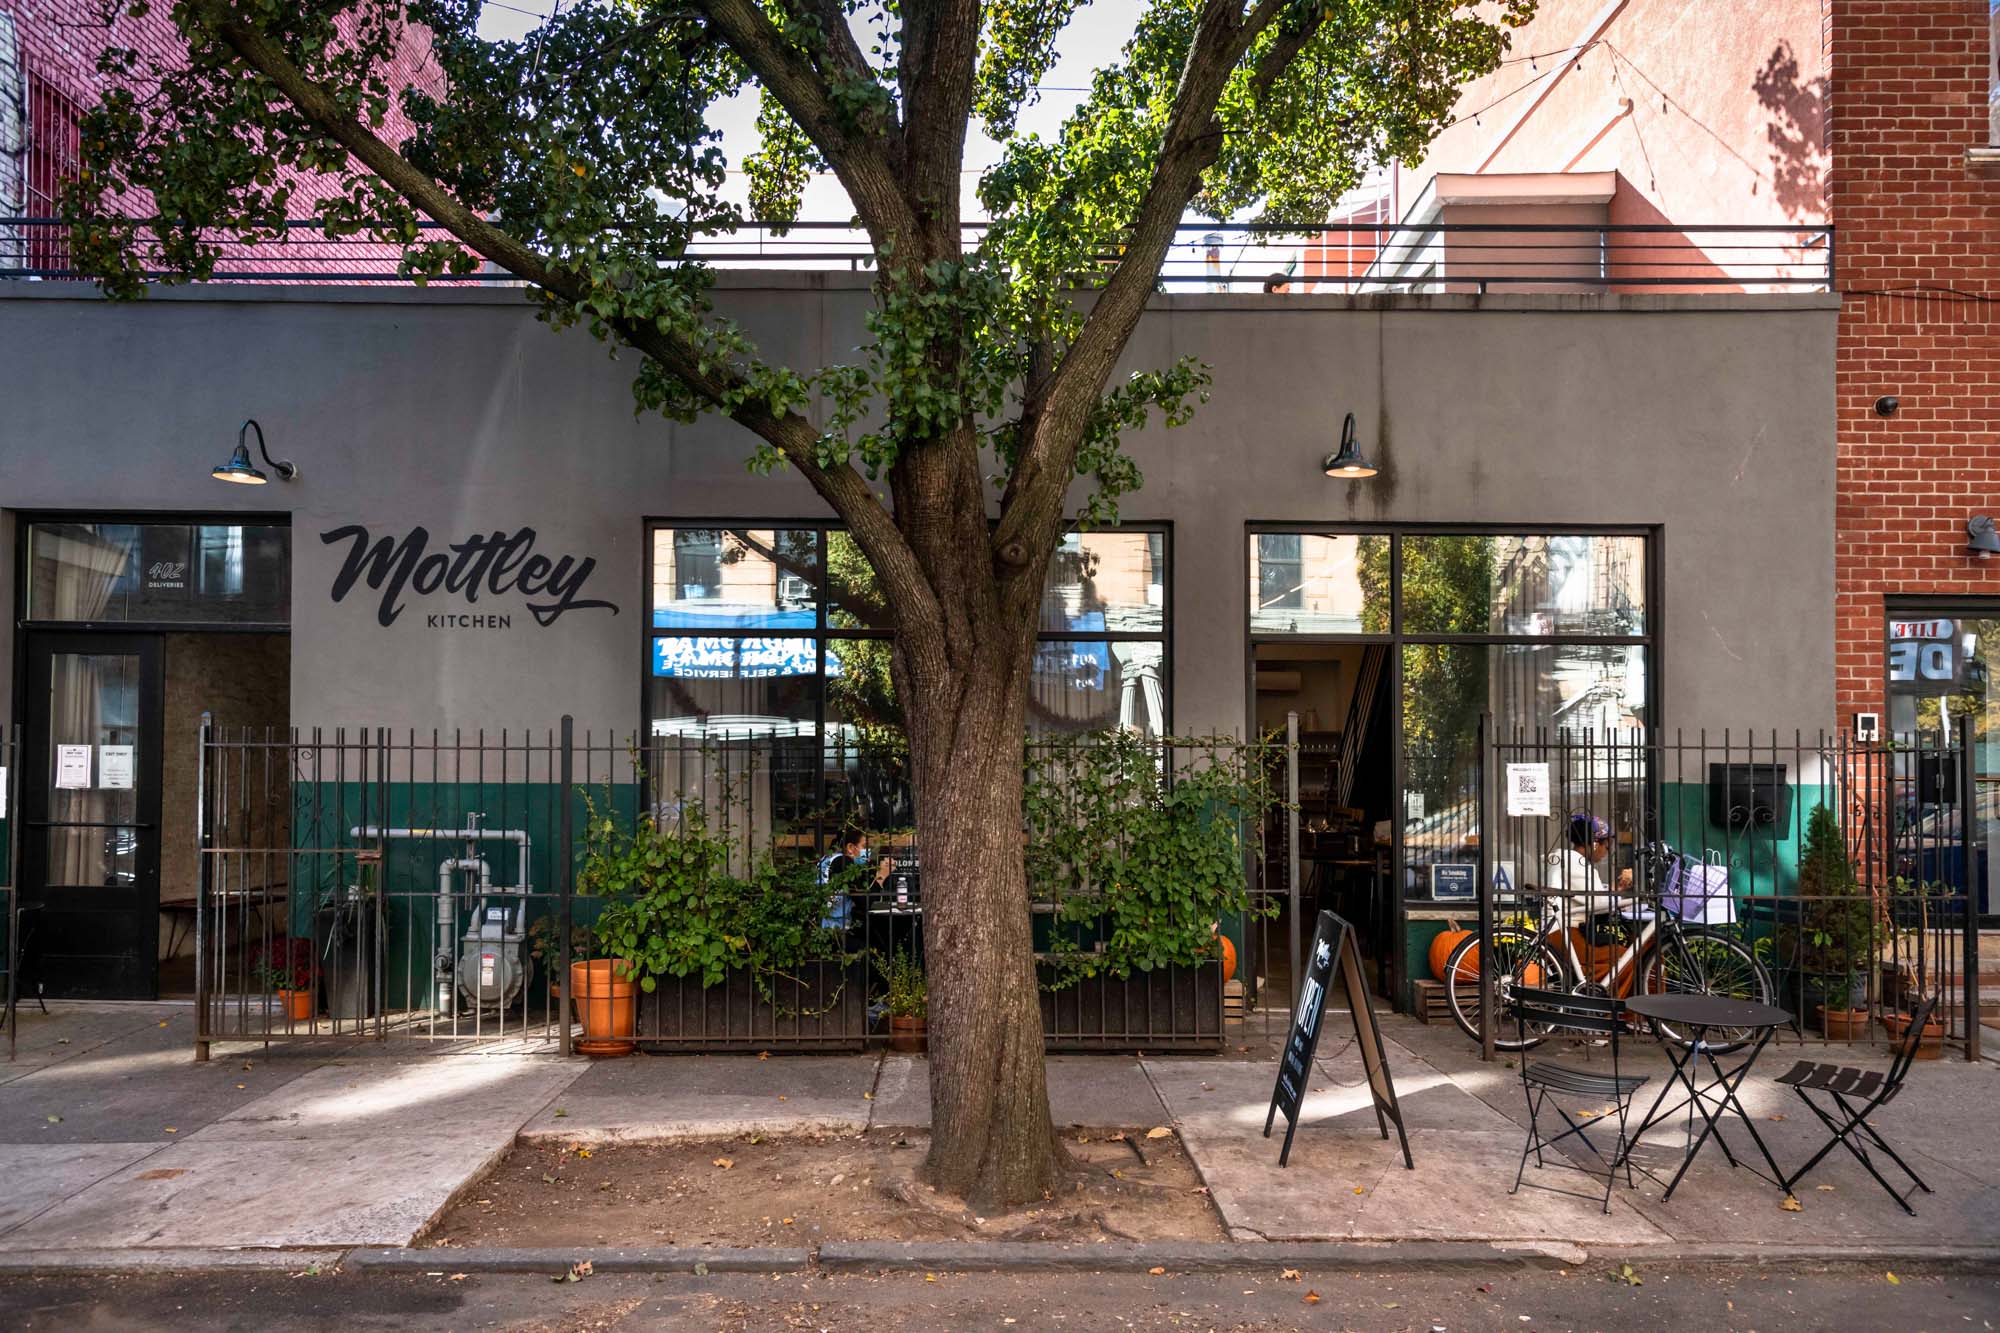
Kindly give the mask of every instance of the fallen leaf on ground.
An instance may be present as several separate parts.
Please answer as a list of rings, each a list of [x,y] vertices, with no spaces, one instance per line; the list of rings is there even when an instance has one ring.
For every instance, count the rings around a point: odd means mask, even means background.
[[[1149,1275],[1165,1275],[1166,1269],[1162,1266],[1155,1266],[1148,1269]]]
[[[871,1092],[864,1092],[863,1096],[865,1100],[873,1100],[875,1095]]]
[[[726,1169],[733,1167],[734,1163],[733,1159],[725,1157],[719,1157],[713,1160],[713,1165],[719,1168]]]
[[[1147,1130],[1146,1139],[1155,1140],[1170,1137],[1173,1132],[1169,1127],[1160,1126]]]
[[[794,1224],[795,1219],[792,1217],[781,1217],[781,1223],[788,1226]]]
[[[1643,1285],[1643,1280],[1634,1270],[1628,1262],[1621,1265],[1615,1276],[1619,1280],[1630,1286],[1637,1287]]]
[[[48,1124],[55,1124],[62,1123],[62,1116],[51,1114],[45,1117]]]
[[[552,1184],[556,1183],[556,1176],[549,1174],[544,1174],[541,1181],[545,1184]]]
[[[1823,1184],[1816,1186],[1816,1190],[1822,1192],[1834,1192],[1836,1187]]]
[[[565,1108],[556,1108],[553,1113],[554,1118],[565,1118],[569,1115]]]
[[[160,1028],[165,1028],[168,1026],[168,1022],[163,1020],[159,1022],[157,1026]]]
[[[1788,1194],[1780,1204],[1782,1210],[1790,1212],[1802,1212],[1802,1205],[1796,1197]]]
[[[593,1274],[593,1265],[591,1261],[580,1261],[570,1267],[566,1273],[553,1279],[555,1283],[577,1282]]]
[[[1302,1275],[1300,1270],[1287,1268],[1281,1271],[1281,1280],[1296,1281],[1301,1280]]]
[[[469,1274],[461,1272],[449,1275],[448,1281],[458,1282],[467,1281]]]
[[[1352,1191],[1354,1195],[1363,1195],[1366,1191],[1364,1186],[1356,1185]]]
[[[1768,1117],[1771,1121],[1780,1122],[1787,1120],[1787,1116],[1781,1113],[1775,1113]]]
[[[165,1127],[164,1132],[168,1134],[177,1134],[178,1131],[176,1127]]]
[[[141,1172],[136,1178],[143,1181],[158,1180],[171,1180],[186,1174],[187,1169],[181,1168],[157,1168]]]
[[[1306,1304],[1315,1304],[1320,1303],[1321,1299],[1319,1293],[1315,1290],[1308,1290],[1302,1298],[1302,1302]]]
[[[697,1262],[694,1266],[693,1271],[694,1275],[700,1277],[705,1277],[708,1273],[708,1268],[705,1262]]]
[[[759,1051],[757,1055],[757,1059],[762,1060],[768,1060],[770,1057],[770,1053],[767,1049],[766,1051]]]
[[[586,1159],[592,1157],[592,1152],[589,1148],[581,1147],[576,1148],[576,1155],[580,1158]]]
[[[933,1283],[937,1280],[935,1273],[926,1272],[924,1280],[928,1283]]]
[[[1889,1271],[1884,1273],[1886,1280],[1893,1285],[1900,1285],[1900,1279],[1893,1271]]]

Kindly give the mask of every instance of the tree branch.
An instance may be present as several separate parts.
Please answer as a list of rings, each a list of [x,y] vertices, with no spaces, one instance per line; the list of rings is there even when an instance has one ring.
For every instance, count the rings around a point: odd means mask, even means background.
[[[275,86],[310,123],[346,148],[354,158],[467,247],[511,273],[571,304],[580,304],[589,293],[582,278],[552,266],[544,256],[474,212],[341,107],[331,93],[310,78],[254,24],[242,20],[225,0],[189,0],[191,11],[249,66]],[[776,447],[843,519],[894,599],[906,632],[922,635],[936,622],[934,595],[918,561],[889,514],[857,471],[846,460],[823,468],[816,459],[817,431],[798,413],[775,414],[752,401],[727,411],[730,417]],[[695,346],[648,323],[617,321],[617,334],[717,407],[743,380],[727,366],[704,366]]]
[[[814,143],[846,191],[860,218],[877,242],[893,240],[901,249],[914,239],[917,227],[892,159],[900,150],[902,136],[892,125],[878,137],[852,131],[834,102],[829,81],[805,54],[792,46],[754,0],[694,0],[716,31]]]
[[[959,248],[960,172],[976,83],[981,25],[980,0],[902,0],[903,34],[900,80],[905,108],[905,151],[908,196],[927,220],[934,250],[955,255]]]
[[[1149,186],[1136,212],[1119,264],[1047,384],[1033,435],[1019,440],[1019,456],[992,542],[997,559],[1011,567],[1062,519],[1061,507],[1071,478],[1080,431],[1151,296],[1180,219],[1220,149],[1221,135],[1214,113],[1241,59],[1285,7],[1286,0],[1261,0],[1242,17],[1236,0],[1208,0],[1200,14]],[[1256,77],[1273,81],[1299,52],[1320,20],[1314,19],[1299,37],[1280,40],[1260,59]]]

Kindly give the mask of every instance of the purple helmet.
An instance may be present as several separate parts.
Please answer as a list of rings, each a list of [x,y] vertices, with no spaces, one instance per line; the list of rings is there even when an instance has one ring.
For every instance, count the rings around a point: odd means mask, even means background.
[[[1607,822],[1601,818],[1582,811],[1571,814],[1569,821],[1569,840],[1572,845],[1580,848],[1611,840],[1611,831]]]

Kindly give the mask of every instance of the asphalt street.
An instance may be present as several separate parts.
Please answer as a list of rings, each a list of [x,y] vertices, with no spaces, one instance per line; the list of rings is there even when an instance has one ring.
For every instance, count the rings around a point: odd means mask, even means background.
[[[2000,1279],[1988,1276],[1895,1274],[1882,1271],[1619,1271],[1601,1266],[1571,1270],[1165,1274],[1032,1273],[979,1274],[624,1276],[456,1275],[443,1265],[433,1274],[414,1276],[344,1273],[166,1277],[54,1277],[0,1281],[0,1328],[88,1333],[105,1330],[493,1329],[561,1333],[595,1330],[961,1330],[1413,1330],[1425,1332],[1670,1329],[1795,1331],[1992,1329],[2000,1318]]]

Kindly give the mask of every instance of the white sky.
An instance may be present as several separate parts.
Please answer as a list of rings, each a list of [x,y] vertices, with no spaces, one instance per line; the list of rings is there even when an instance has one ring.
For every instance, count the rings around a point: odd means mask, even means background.
[[[1140,8],[1136,0],[1099,0],[1084,5],[1061,34],[1057,61],[1044,80],[1040,101],[1023,109],[1019,122],[1021,131],[1053,135],[1098,67],[1116,55],[1130,34]],[[739,203],[747,202],[747,182],[736,165],[759,143],[754,126],[758,98],[753,87],[712,107],[710,120],[723,131],[723,149],[732,167],[728,195]],[[547,12],[549,4],[568,0],[507,0],[506,8],[492,0],[483,8],[479,31],[487,39],[519,40],[539,23],[531,11]],[[801,215],[805,220],[846,221],[852,212],[836,180],[823,174],[809,182]],[[974,126],[968,141],[963,192],[965,217],[980,217],[975,195],[979,174],[999,160],[999,147]]]

